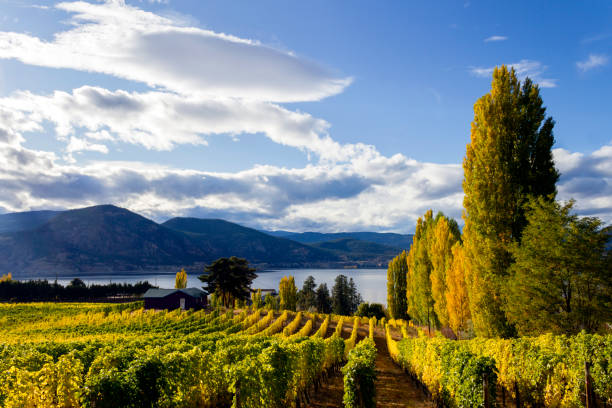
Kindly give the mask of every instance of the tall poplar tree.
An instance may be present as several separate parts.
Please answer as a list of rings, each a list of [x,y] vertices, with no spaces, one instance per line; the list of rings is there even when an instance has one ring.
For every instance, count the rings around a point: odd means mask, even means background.
[[[437,325],[437,320],[434,309],[434,301],[432,296],[430,276],[432,268],[428,242],[431,236],[431,232],[435,224],[432,210],[428,210],[424,216],[418,219],[415,234],[413,237],[413,242],[408,257],[408,261],[407,288],[406,292],[407,302],[407,311],[411,318],[422,324],[427,324],[429,327]]]
[[[406,280],[408,271],[407,254],[405,250],[389,262],[387,274],[387,304],[389,312],[392,318],[399,319],[405,319],[407,316]]]
[[[434,303],[434,309],[439,321],[442,326],[449,326],[449,318],[446,301],[447,281],[447,273],[451,266],[453,259],[452,247],[460,238],[460,233],[458,225],[454,219],[448,218],[439,212],[436,217],[435,225],[430,233],[428,251],[431,262],[432,269],[430,274],[431,288],[431,292]]]
[[[559,176],[554,166],[551,150],[554,141],[553,132],[554,121],[546,115],[538,87],[528,78],[522,83],[517,79],[515,71],[504,66],[494,69],[491,92],[480,98],[474,106],[474,119],[471,126],[471,140],[467,147],[464,162],[464,248],[466,252],[466,279],[474,328],[477,335],[489,337],[494,336],[507,336],[514,333],[503,312],[502,294],[506,277],[511,264],[510,245],[519,239],[525,224],[524,203],[529,195],[554,198],[556,191],[555,184]]]
[[[175,277],[175,288],[177,289],[181,289],[186,288],[188,279],[185,271],[184,268],[180,270],[182,271],[177,272],[176,276]]]
[[[469,301],[465,278],[465,257],[463,247],[459,241],[452,246],[452,263],[446,275],[446,291],[445,295],[448,317],[448,324],[458,337],[468,328],[468,322],[470,315]]]

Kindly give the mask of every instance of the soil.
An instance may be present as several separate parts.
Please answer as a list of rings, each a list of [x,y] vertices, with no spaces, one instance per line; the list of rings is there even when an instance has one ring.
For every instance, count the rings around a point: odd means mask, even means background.
[[[401,368],[395,364],[389,355],[383,329],[377,328],[374,333],[374,337],[377,349],[376,370],[377,378],[376,382],[377,402],[376,406],[382,408],[390,407],[433,408],[434,404]],[[343,382],[342,372],[333,374],[323,382],[322,388],[312,395],[311,401],[308,407],[313,408],[342,408]],[[358,340],[366,337],[369,333],[367,325],[360,325],[358,332]],[[342,332],[342,337],[347,339],[350,335],[351,324],[344,325]],[[329,324],[328,335],[334,334],[335,324]]]

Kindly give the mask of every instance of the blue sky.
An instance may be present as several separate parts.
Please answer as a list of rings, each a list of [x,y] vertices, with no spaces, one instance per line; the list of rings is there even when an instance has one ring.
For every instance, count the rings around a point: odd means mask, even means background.
[[[352,2],[218,1],[37,2],[0,0],[0,113],[4,119],[0,133],[5,165],[0,167],[0,212],[48,208],[69,208],[111,202],[160,220],[177,215],[220,217],[258,228],[333,231],[346,230],[413,231],[416,218],[429,208],[461,217],[461,167],[476,99],[489,90],[491,67],[512,63],[521,76],[528,75],[541,85],[544,102],[556,122],[555,160],[563,175],[559,187],[560,199],[576,198],[579,212],[612,221],[612,147],[610,59],[612,52],[612,4],[608,2]]]

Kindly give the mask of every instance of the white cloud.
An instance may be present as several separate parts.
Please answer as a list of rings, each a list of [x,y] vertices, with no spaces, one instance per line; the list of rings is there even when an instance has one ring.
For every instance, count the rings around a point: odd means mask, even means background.
[[[107,161],[80,165],[73,161],[63,164],[55,153],[33,150],[23,146],[28,131],[41,129],[47,116],[66,108],[50,107],[49,111],[22,113],[16,103],[10,106],[5,99],[0,105],[0,116],[6,119],[0,135],[0,190],[7,192],[0,197],[0,206],[10,212],[38,208],[72,208],[104,202],[111,202],[156,218],[179,215],[215,216],[266,228],[277,228],[338,230],[355,228],[411,231],[417,217],[425,210],[423,205],[433,205],[451,214],[459,214],[461,179],[461,167],[457,165],[442,165],[417,162],[399,154],[389,157],[382,156],[373,146],[358,144],[340,145],[332,141],[332,145],[343,159],[328,158],[302,168],[289,169],[266,165],[234,173],[206,172],[165,167],[153,164]],[[66,152],[74,153],[84,150],[104,151],[104,143],[117,137],[110,128],[76,135],[71,133],[66,136]],[[76,90],[73,94],[63,94],[58,98],[63,101],[82,98]],[[50,106],[56,95],[35,102],[34,106]],[[80,118],[79,109],[72,107],[74,114]]]
[[[108,149],[106,145],[92,143],[86,140],[76,137],[70,137],[70,140],[66,148],[67,153],[72,153],[84,151],[92,151],[101,153],[106,154],[108,153]]]
[[[591,154],[573,153],[563,149],[554,149],[553,153],[555,161],[561,173],[561,177],[558,186],[558,197],[563,200],[576,199],[576,208],[580,214],[600,217],[605,223],[612,223],[612,145],[605,145]]]
[[[70,92],[55,91],[52,95],[39,95],[28,92],[18,92],[6,98],[0,98],[0,107],[20,115],[24,120],[29,120],[33,127],[40,129],[45,121],[53,123],[60,140],[66,140],[80,130],[85,129],[86,133],[81,137],[101,141],[119,141],[143,146],[148,149],[169,150],[180,144],[206,145],[206,135],[219,134],[251,134],[262,133],[275,142],[315,153],[325,160],[341,160],[358,153],[359,145],[344,148],[332,140],[327,133],[329,124],[306,113],[294,112],[272,103],[234,98],[205,98],[198,96],[184,96],[167,92],[132,93],[120,90],[112,91],[97,87],[85,86]]]
[[[493,35],[495,36],[491,36],[485,39],[484,42],[495,42],[504,41],[508,39],[508,38],[509,37],[505,36]]]
[[[63,164],[54,153],[29,149],[23,146],[27,132],[41,125],[32,120],[36,115],[23,115],[18,110],[0,107],[3,126],[0,130],[0,188],[7,193],[0,196],[0,206],[8,211],[47,208],[72,208],[110,202],[158,219],[180,215],[224,218],[256,227],[276,229],[339,231],[349,229],[412,231],[417,218],[429,208],[440,210],[456,218],[460,218],[463,196],[461,185],[463,173],[460,164],[439,164],[419,162],[399,154],[389,157],[382,156],[372,145],[338,145],[339,150],[348,153],[342,161],[324,160],[299,168],[283,168],[265,165],[234,173],[210,172],[171,168],[150,163],[103,161],[81,165],[74,163]],[[560,199],[577,198],[580,213],[599,216],[608,222],[612,222],[612,146],[605,146],[591,154],[576,153],[561,149],[554,149],[555,162],[563,174],[558,186]],[[85,134],[82,146],[104,142],[113,137],[112,132],[105,130]],[[71,134],[66,143],[79,147],[80,142]]]
[[[258,42],[194,27],[182,26],[177,21],[125,5],[122,1],[109,1],[103,4],[95,4],[84,2],[60,2],[56,7],[72,14],[71,29],[56,34],[51,42],[26,34],[11,32],[0,32],[0,58],[19,60],[27,64],[58,68],[69,68],[112,75],[187,95],[203,95],[280,102],[315,101],[340,92],[351,83],[351,78],[335,76],[327,69],[304,58],[263,45]]]
[[[219,217],[261,228],[334,231],[350,229],[412,231],[417,220],[429,207],[460,218],[462,203],[462,165],[425,163],[397,154],[386,158],[372,145],[338,143],[327,133],[331,124],[310,114],[281,107],[280,102],[317,100],[342,91],[351,79],[336,76],[312,62],[249,40],[182,25],[177,21],[127,6],[120,1],[99,4],[80,2],[62,3],[57,7],[74,14],[71,30],[57,34],[51,42],[20,33],[0,33],[0,58],[16,58],[28,64],[101,72],[152,85],[149,92],[132,92],[89,86],[46,94],[22,91],[0,99],[0,192],[0,207],[6,211],[52,208],[72,208],[111,202],[157,219],[180,215]],[[262,134],[278,144],[298,148],[315,158],[304,168],[286,168],[264,165],[233,173],[199,171],[167,167],[147,162],[120,162],[111,160],[81,163],[77,160],[79,152],[90,151],[107,154],[117,142],[136,144],[147,149],[170,150],[181,144],[204,146],[209,134],[247,137],[251,134]],[[603,214],[611,202],[612,147],[607,146],[590,155],[555,149],[555,158],[564,175],[559,185],[560,197],[576,196],[584,213]],[[65,145],[56,153],[25,147],[30,132],[49,133]],[[547,68],[535,61],[524,60],[513,65],[520,76],[530,75],[543,86],[553,86],[555,81],[541,77]],[[474,68],[474,74],[490,76],[493,68]]]
[[[588,59],[584,61],[579,61],[575,64],[581,71],[585,72],[595,68],[601,67],[607,65],[609,61],[609,57],[607,55],[599,54],[590,54]]]
[[[517,76],[521,79],[528,77],[530,78],[541,87],[546,88],[552,88],[557,86],[557,80],[543,77],[548,68],[540,62],[524,59],[516,63],[504,64],[515,69]],[[470,70],[472,74],[481,77],[491,77],[495,67],[472,67]]]

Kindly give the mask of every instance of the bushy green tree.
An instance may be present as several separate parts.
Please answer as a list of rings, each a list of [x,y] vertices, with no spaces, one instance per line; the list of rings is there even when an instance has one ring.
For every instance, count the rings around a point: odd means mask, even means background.
[[[335,280],[335,283],[332,289],[332,307],[333,313],[341,315],[351,315],[356,311],[358,306],[362,301],[361,295],[357,291],[353,278],[348,279],[346,275],[338,275]]]
[[[332,303],[330,293],[326,283],[322,283],[317,287],[315,295],[316,295],[316,307],[319,313],[331,313],[332,309]]]
[[[474,328],[477,334],[483,336],[507,336],[514,333],[505,316],[502,304],[504,285],[511,263],[510,246],[519,239],[525,224],[523,205],[528,195],[554,198],[558,176],[553,162],[551,149],[554,142],[553,132],[554,121],[548,117],[537,87],[528,77],[521,85],[514,70],[504,66],[494,69],[491,92],[480,98],[474,106],[474,119],[471,126],[471,140],[467,147],[464,162],[464,217],[465,223],[463,239],[466,253],[466,279]]]
[[[360,304],[357,310],[356,315],[362,317],[376,317],[377,319],[381,319],[386,316],[385,310],[383,305],[379,303],[369,303],[365,302]]]
[[[228,308],[232,306],[235,299],[247,300],[251,292],[250,287],[252,282],[257,276],[254,269],[250,268],[246,259],[233,257],[216,259],[212,264],[205,267],[205,273],[198,278],[207,285],[203,288],[210,293],[216,293],[223,305]]]
[[[301,310],[308,310],[312,308],[316,308],[317,306],[315,288],[316,290],[316,285],[315,280],[313,276],[308,276],[304,282],[302,289],[298,293],[298,308]]]
[[[527,206],[527,225],[522,234],[521,241],[512,245],[511,252],[516,262],[512,266],[508,286],[506,308],[508,317],[522,335],[538,334],[544,331],[566,334],[576,333],[581,330],[596,331],[612,319],[612,311],[609,304],[612,293],[612,270],[606,266],[606,246],[610,236],[599,219],[587,217],[581,218],[571,213],[573,201],[564,205],[541,198],[531,199]]]

